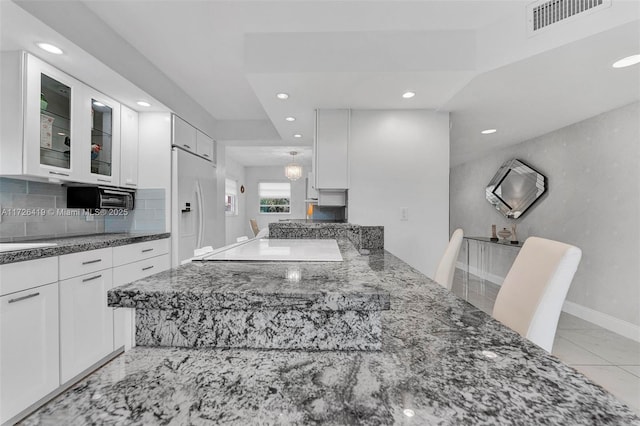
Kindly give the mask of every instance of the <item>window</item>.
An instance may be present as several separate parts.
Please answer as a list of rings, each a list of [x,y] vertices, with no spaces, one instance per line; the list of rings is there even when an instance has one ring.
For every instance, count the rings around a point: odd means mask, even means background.
[[[231,215],[238,215],[237,192],[237,181],[230,179],[225,179],[225,214],[230,216]]]
[[[291,186],[289,182],[261,182],[259,185],[259,195],[260,205],[259,212],[262,214],[290,214],[290,206]]]

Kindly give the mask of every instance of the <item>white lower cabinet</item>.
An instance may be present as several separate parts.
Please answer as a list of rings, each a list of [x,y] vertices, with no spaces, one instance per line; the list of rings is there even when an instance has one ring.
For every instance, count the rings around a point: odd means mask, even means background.
[[[168,253],[163,255],[157,256],[131,263],[115,267],[113,278],[113,287],[117,287],[152,275],[170,268],[170,256]],[[116,350],[124,346],[124,350],[128,350],[135,345],[135,317],[134,309],[126,308],[114,308],[114,342],[113,349]],[[142,244],[138,244],[114,249],[114,256],[115,258],[119,250],[125,251],[136,246],[142,246]],[[163,242],[167,242],[170,240],[159,240]],[[168,244],[166,248],[168,252]]]
[[[58,282],[10,294],[0,297],[0,423],[3,423],[56,389],[59,385]],[[24,262],[25,268],[30,262]]]
[[[64,383],[100,360],[113,351],[113,309],[107,306],[107,291],[112,288],[112,269],[108,268],[65,280],[60,282],[60,381]]]

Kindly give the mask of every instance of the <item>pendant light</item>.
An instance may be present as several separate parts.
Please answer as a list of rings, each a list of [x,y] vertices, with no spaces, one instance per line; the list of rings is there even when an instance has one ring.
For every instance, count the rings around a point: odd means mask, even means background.
[[[295,157],[298,153],[295,151],[291,151],[289,155],[292,155],[292,162],[285,166],[285,175],[289,180],[294,181],[302,177],[302,166],[295,162]]]

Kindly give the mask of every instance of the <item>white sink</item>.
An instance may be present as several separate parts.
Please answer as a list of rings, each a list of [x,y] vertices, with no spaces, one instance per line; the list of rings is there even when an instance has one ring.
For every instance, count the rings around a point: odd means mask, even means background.
[[[0,243],[0,252],[1,252],[32,249],[39,248],[55,246],[58,244],[54,243]]]

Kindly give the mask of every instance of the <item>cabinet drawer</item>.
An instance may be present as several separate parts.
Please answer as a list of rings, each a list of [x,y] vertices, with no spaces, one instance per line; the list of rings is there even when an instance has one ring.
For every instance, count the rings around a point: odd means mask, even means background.
[[[58,257],[50,257],[28,261],[0,265],[0,295],[8,294],[51,283],[58,281]]]
[[[113,351],[113,309],[107,306],[107,292],[112,286],[113,269],[107,269],[65,280],[60,282],[59,300],[60,306],[60,375],[61,383],[66,382]]]
[[[114,247],[113,260],[114,267],[139,261],[164,254],[169,253],[170,240],[167,238],[163,239],[150,241],[122,246]]]
[[[59,257],[59,276],[61,280],[113,267],[113,249],[110,247],[101,249],[65,255]]]
[[[114,270],[114,287],[126,284],[166,270],[170,268],[170,254],[165,254],[133,263],[116,267]]]
[[[4,423],[55,389],[59,386],[58,282],[1,297],[0,298],[0,372],[0,424]]]

